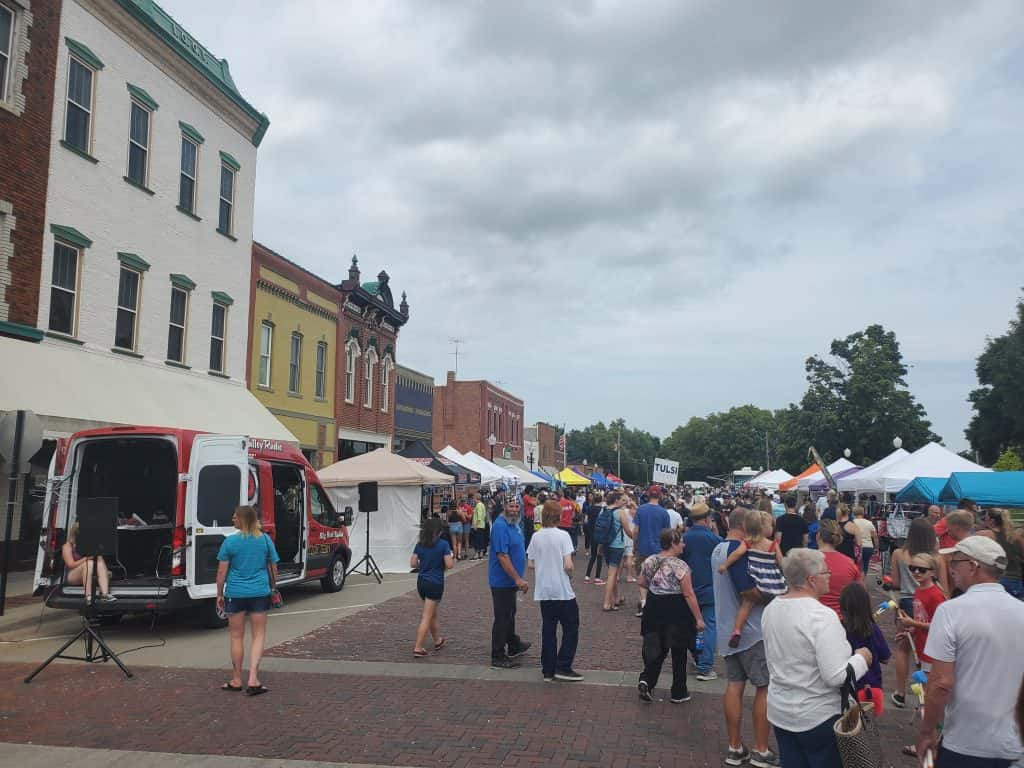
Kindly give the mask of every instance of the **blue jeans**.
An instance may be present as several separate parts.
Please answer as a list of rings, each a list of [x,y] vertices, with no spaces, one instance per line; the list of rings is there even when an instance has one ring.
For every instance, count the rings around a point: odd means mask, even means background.
[[[807,731],[796,733],[774,726],[778,746],[781,768],[834,768],[842,764],[832,724],[840,717],[836,715]]]
[[[717,638],[715,604],[699,605],[703,620],[705,624],[703,649],[696,660],[697,672],[702,674],[709,671],[713,668]]]
[[[542,674],[547,677],[553,676],[556,672],[565,672],[570,670],[577,650],[579,631],[579,610],[576,599],[568,600],[540,600],[542,619],[542,643],[541,654]],[[562,641],[559,647],[557,643],[557,624],[562,625]]]
[[[936,768],[1010,768],[1014,761],[1009,759],[991,758],[986,758],[962,755],[940,746],[935,762]]]
[[[867,574],[869,569],[870,562],[874,553],[874,549],[869,547],[862,547],[861,552],[861,560],[862,558],[861,569],[863,574]]]

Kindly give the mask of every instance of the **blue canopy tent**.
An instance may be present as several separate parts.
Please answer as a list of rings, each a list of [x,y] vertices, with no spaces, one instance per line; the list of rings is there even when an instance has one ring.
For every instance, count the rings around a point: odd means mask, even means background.
[[[607,488],[609,484],[605,477],[600,473],[595,470],[590,476],[590,478],[595,486],[602,489]]]
[[[969,498],[982,506],[991,506],[1024,507],[1024,470],[1013,472],[960,472],[952,473],[939,494],[940,501],[956,502],[963,498]]]
[[[894,498],[897,503],[919,503],[936,504],[939,500],[939,494],[948,478],[916,477],[899,491]]]
[[[550,490],[554,490],[555,486],[555,481],[553,477],[542,471],[538,469],[530,470],[530,472],[539,478],[543,479],[548,485]]]

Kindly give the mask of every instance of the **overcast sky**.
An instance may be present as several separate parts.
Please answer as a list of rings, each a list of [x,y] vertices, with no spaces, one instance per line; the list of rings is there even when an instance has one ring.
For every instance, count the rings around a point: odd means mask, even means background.
[[[1004,333],[1024,281],[1024,151],[1024,12],[1019,2],[745,2],[696,1],[374,2],[223,0],[162,0],[169,13],[216,54],[227,59],[243,95],[269,116],[272,124],[259,152],[255,238],[333,282],[342,279],[355,252],[366,280],[386,268],[397,296],[407,289],[412,317],[399,338],[398,361],[442,379],[453,363],[451,338],[462,338],[459,378],[490,378],[525,400],[528,418],[579,426],[620,416],[662,437],[690,417],[747,403],[773,409],[799,400],[805,389],[803,360],[875,321],[896,332],[911,370],[910,387],[949,446],[963,449],[975,360],[988,335]]]

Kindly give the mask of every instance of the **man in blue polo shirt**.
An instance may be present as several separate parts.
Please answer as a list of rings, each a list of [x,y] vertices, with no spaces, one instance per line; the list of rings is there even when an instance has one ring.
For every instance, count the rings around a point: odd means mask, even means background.
[[[690,567],[693,587],[705,625],[703,649],[697,654],[697,680],[708,681],[716,679],[717,675],[713,668],[717,636],[713,578],[711,563],[712,551],[724,540],[710,529],[709,507],[702,502],[694,505],[690,512],[691,526],[684,535],[684,546],[683,559]]]
[[[672,527],[668,513],[660,504],[662,489],[657,485],[652,485],[647,492],[648,502],[640,506],[634,515],[635,565],[636,576],[639,576],[644,560],[649,556],[661,552],[660,536],[661,530]],[[643,608],[646,601],[647,589],[639,587],[640,599],[636,616],[642,618]]]
[[[527,558],[524,540],[519,524],[519,505],[509,504],[491,526],[488,575],[492,596],[494,618],[492,629],[491,667],[495,669],[508,669],[520,666],[516,658],[526,653],[532,643],[521,640],[515,632],[516,600],[517,592],[527,592],[530,586],[522,577],[525,572]]]

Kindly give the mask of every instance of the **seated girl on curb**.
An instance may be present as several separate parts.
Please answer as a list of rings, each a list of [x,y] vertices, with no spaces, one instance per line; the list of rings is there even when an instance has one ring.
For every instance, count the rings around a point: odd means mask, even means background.
[[[766,530],[771,530],[774,520],[771,513],[754,511],[746,515],[744,526],[746,539],[727,559],[719,568],[719,573],[724,573],[745,555],[748,557],[748,571],[756,587],[740,593],[742,600],[728,644],[732,649],[739,646],[742,628],[754,606],[767,604],[776,596],[786,593],[786,585],[781,569],[782,556],[775,541],[765,536]]]

